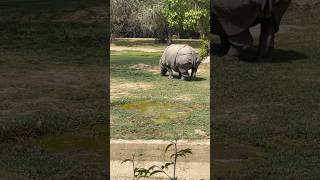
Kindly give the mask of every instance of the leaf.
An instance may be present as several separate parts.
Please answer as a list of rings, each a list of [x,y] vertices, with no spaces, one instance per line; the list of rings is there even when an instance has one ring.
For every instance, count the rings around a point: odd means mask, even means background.
[[[173,146],[173,143],[169,144],[165,149],[165,152],[167,152],[170,147]]]
[[[154,168],[158,166],[154,165],[148,168],[149,171],[154,169]]]
[[[192,152],[190,148],[186,148],[188,149],[183,149],[177,152],[177,154],[185,154],[183,155],[188,154],[192,154]]]
[[[176,156],[179,157],[184,157],[188,154],[192,154],[192,152],[190,148],[186,148],[188,149],[183,149],[179,151],[175,154],[171,154],[170,159],[171,159]]]
[[[148,177],[148,174],[150,174],[150,171],[144,168],[137,168],[137,170],[135,171],[138,175],[140,177]]]
[[[126,159],[122,161],[121,164],[122,164],[129,161],[132,162],[134,161],[131,159]]]
[[[152,172],[151,172],[149,176],[151,176],[158,173],[162,173],[164,172],[160,170],[156,170]]]
[[[172,159],[175,155],[176,154],[171,154],[170,159]]]
[[[168,168],[169,166],[175,164],[172,162],[167,162],[169,163],[165,163],[164,168]]]

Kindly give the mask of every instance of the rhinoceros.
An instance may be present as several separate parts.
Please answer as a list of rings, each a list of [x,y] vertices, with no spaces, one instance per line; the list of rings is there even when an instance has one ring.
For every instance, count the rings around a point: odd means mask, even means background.
[[[188,70],[192,70],[191,74],[191,78],[194,79],[196,78],[196,74],[199,64],[201,63],[200,58],[197,52],[191,47],[187,45],[177,44],[170,44],[165,50],[160,59],[160,73],[163,77],[168,71],[169,73],[169,78],[173,78],[173,71],[178,72],[179,74],[179,78],[182,80],[186,80],[190,77],[189,76]]]
[[[289,5],[292,0],[212,0],[211,4],[213,25],[211,26],[213,33],[219,35],[221,40],[221,53],[226,54],[223,59],[239,60],[239,55],[242,50],[246,49],[252,45],[253,41],[249,28],[258,24],[262,25],[261,26],[259,50],[254,60],[263,60],[259,58],[267,57],[269,53],[273,48],[275,35],[278,32],[281,20]]]

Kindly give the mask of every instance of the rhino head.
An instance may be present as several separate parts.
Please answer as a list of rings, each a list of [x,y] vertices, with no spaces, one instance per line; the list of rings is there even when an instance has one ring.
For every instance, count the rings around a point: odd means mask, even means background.
[[[166,76],[165,75],[167,72],[168,71],[166,67],[165,69],[165,66],[162,64],[160,64],[160,73],[162,76]]]

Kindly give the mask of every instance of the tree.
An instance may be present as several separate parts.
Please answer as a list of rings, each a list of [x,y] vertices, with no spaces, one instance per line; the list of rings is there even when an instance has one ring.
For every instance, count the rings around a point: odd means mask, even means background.
[[[163,13],[167,19],[168,25],[170,30],[172,31],[176,30],[179,32],[181,32],[188,29],[190,30],[194,30],[200,32],[200,34],[207,34],[209,30],[209,21],[210,1],[208,0],[165,0],[165,1],[163,9]]]
[[[142,37],[151,36],[152,32],[149,27],[145,25],[147,21],[146,22],[145,8],[144,2],[141,0],[112,0],[111,3],[111,31],[113,35],[113,36],[120,37]]]

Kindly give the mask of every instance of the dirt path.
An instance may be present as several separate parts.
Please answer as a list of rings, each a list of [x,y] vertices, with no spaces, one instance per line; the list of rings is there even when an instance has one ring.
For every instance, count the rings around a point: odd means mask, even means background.
[[[171,141],[155,140],[111,140],[110,152],[111,168],[111,179],[130,179],[132,176],[132,163],[125,163],[121,164],[121,161],[128,158],[131,158],[132,154],[135,153],[137,161],[136,162],[137,167],[142,167],[147,168],[153,165],[161,165],[168,161],[170,155],[172,151],[167,152],[167,154],[164,153],[165,148]],[[210,179],[210,140],[182,140],[178,142],[178,149],[192,148],[192,154],[178,159],[177,173],[180,178],[195,179]],[[155,176],[159,179],[165,178],[165,176]],[[172,171],[169,170],[169,173],[172,174]]]
[[[179,179],[192,180],[200,180],[198,179],[209,180],[210,178],[210,163],[188,162],[178,162],[177,167],[177,172],[176,172],[179,178]],[[112,161],[110,162],[111,172],[111,179],[124,180],[132,180],[132,164],[130,163],[125,163],[121,164],[121,161]],[[153,165],[162,165],[163,163],[164,162],[154,161],[142,161],[144,162],[139,162],[138,167],[149,167]],[[154,176],[154,178],[146,178],[149,179],[168,179],[165,175],[161,174],[159,174]],[[173,174],[172,169],[169,169],[168,174],[171,175]]]
[[[320,0],[293,0],[292,3],[296,5],[315,5],[320,3]]]

